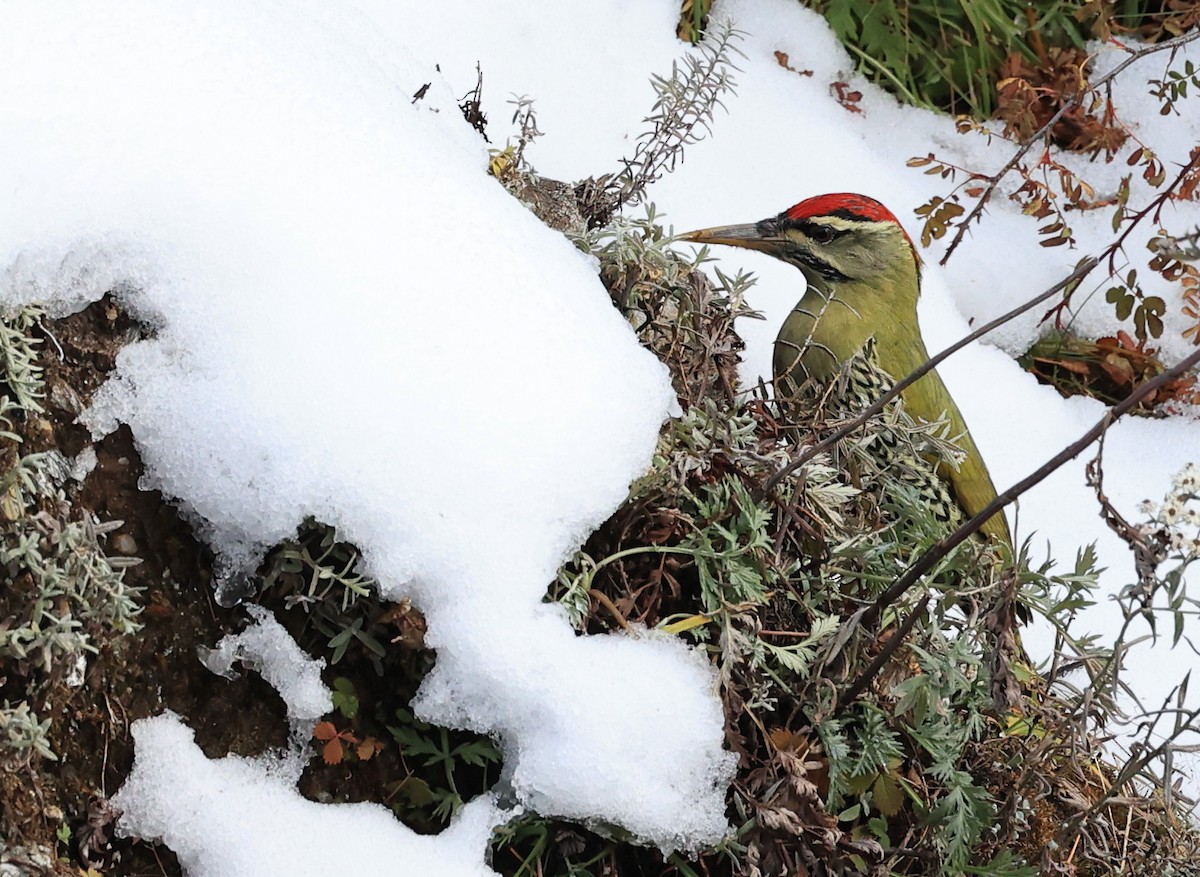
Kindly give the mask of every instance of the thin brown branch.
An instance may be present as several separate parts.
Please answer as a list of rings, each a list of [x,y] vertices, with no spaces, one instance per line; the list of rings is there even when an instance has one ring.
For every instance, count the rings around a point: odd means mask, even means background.
[[[1104,442],[1102,437],[1095,457],[1088,463],[1085,471],[1087,484],[1093,488],[1100,508],[1100,516],[1107,526],[1126,544],[1133,556],[1140,592],[1151,593],[1157,580],[1157,569],[1163,558],[1162,545],[1150,545],[1149,537],[1134,526],[1113,506],[1104,491],[1103,453]]]
[[[1005,165],[993,175],[983,178],[987,181],[983,191],[972,208],[957,226],[956,233],[938,263],[944,266],[963,239],[971,224],[979,220],[987,203],[1003,179],[1013,170],[1035,145],[1043,141],[1067,112],[1081,103],[1090,94],[1113,80],[1132,64],[1144,57],[1166,50],[1173,51],[1199,38],[1200,29],[1195,29],[1172,39],[1136,50],[1129,50],[1129,56],[1114,68],[1091,83],[1089,88],[1070,98],[1032,135],[1024,141]]]
[[[925,617],[927,608],[923,605],[913,609],[898,629],[893,632],[890,638],[870,664],[852,683],[845,693],[839,699],[835,714],[839,714],[858,699],[907,638],[919,620]]]
[[[1180,184],[1200,163],[1200,151],[1194,151],[1188,162],[1180,166],[1180,170],[1175,179],[1142,210],[1136,213],[1123,231],[1108,249],[1107,254],[1110,270],[1114,270],[1113,260],[1116,252],[1122,248],[1125,241],[1133,229],[1148,215],[1152,214],[1155,222],[1160,222],[1162,210]]]
[[[1107,261],[1109,276],[1116,275],[1117,269],[1115,261],[1117,253],[1122,251],[1126,240],[1135,228],[1150,215],[1156,223],[1160,221],[1161,212],[1183,180],[1200,164],[1200,150],[1195,150],[1187,163],[1181,166],[1176,178],[1152,199],[1145,207],[1129,215],[1124,228],[1115,240],[1101,252],[1098,261]],[[1061,312],[1068,304],[1070,298],[1064,297],[1062,301],[1051,308],[1041,318],[1043,322],[1055,315],[1056,327],[1061,327],[1060,316]]]
[[[1084,434],[1029,475],[998,496],[974,517],[926,551],[861,614],[857,622],[869,628],[879,619],[885,609],[896,602],[942,559],[951,551],[979,530],[988,519],[1075,457],[1104,434],[1110,425],[1168,382],[1200,363],[1199,349],[1174,366],[1136,388],[1119,403],[1108,411]],[[854,696],[860,695],[870,681],[866,672],[853,685]],[[883,664],[871,664],[876,673]],[[842,703],[853,699],[847,695]]]

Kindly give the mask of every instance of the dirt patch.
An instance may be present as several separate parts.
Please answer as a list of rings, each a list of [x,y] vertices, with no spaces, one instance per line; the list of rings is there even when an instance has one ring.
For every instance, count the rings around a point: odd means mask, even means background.
[[[39,327],[45,414],[32,414],[16,426],[23,439],[21,454],[57,450],[71,460],[92,451],[96,461],[81,483],[67,483],[67,515],[74,521],[91,514],[100,522],[123,522],[105,537],[107,554],[141,559],[125,571],[125,584],[139,590],[141,632],[126,637],[88,628],[98,653],[89,655],[83,685],[67,685],[67,668],[54,668],[47,678],[33,668],[0,658],[0,698],[28,702],[41,721],[50,720],[49,740],[58,760],[35,758],[26,764],[0,765],[0,839],[10,845],[57,850],[60,872],[78,875],[80,868],[119,875],[180,875],[179,864],[169,849],[147,842],[94,840],[112,831],[114,814],[105,812],[105,801],[127,778],[135,755],[129,726],[138,719],[173,711],[195,732],[196,742],[210,758],[255,754],[287,744],[285,706],[271,687],[250,671],[230,681],[208,671],[197,658],[197,650],[245,627],[249,616],[241,609],[221,607],[213,597],[214,555],[195,536],[185,516],[158,491],[139,488],[144,468],[132,432],[125,425],[97,442],[76,419],[116,367],[120,350],[148,333],[110,296],[80,312]],[[289,596],[305,591],[307,570],[289,574],[274,567],[278,551],[267,558],[260,573],[272,572],[259,598],[308,652],[330,662],[324,679],[347,694],[330,719],[346,743],[338,763],[325,763],[317,741],[299,789],[308,799],[324,802],[381,801],[418,832],[435,832],[444,828],[454,808],[444,765],[405,755],[392,730],[401,726],[420,745],[475,748],[492,754],[455,777],[465,791],[489,787],[499,775],[499,760],[486,738],[422,726],[406,709],[434,657],[423,645],[424,620],[412,607],[362,598],[352,609],[368,640],[387,646],[382,657],[356,640],[339,652],[331,645],[330,617],[318,618]],[[14,584],[0,585],[0,621],[30,595]],[[315,523],[302,530],[292,548],[307,549],[304,539],[320,539],[333,532]],[[335,618],[334,631],[352,622],[350,615]],[[356,548],[339,544],[339,550],[357,556]]]
[[[30,705],[41,719],[51,721],[49,740],[59,760],[35,759],[26,770],[0,772],[0,828],[8,842],[55,846],[55,835],[66,822],[77,836],[87,817],[89,799],[112,795],[129,772],[134,754],[129,728],[132,721],[168,710],[178,713],[195,730],[197,743],[211,758],[231,752],[250,755],[287,741],[283,704],[270,687],[252,673],[231,681],[213,675],[198,662],[196,650],[245,625],[244,611],[217,606],[211,593],[212,556],[174,506],[158,492],[138,489],[143,464],[127,426],[94,443],[86,429],[74,421],[113,369],[121,347],[145,334],[114,300],[106,298],[79,313],[46,325],[41,357],[46,387],[43,416],[31,416],[21,426],[29,452],[56,448],[72,459],[91,446],[97,462],[82,484],[68,490],[72,519],[91,513],[100,521],[124,521],[107,539],[108,553],[140,557],[143,562],[125,571],[126,583],[141,590],[143,630],[133,636],[107,637],[92,631],[98,654],[89,656],[84,685],[71,687],[57,667],[46,680],[34,680],[31,668],[0,665],[5,681],[0,693],[17,702],[30,687],[37,692]],[[179,874],[171,852],[127,843],[117,874]],[[4,602],[22,597],[15,582],[0,592],[0,617],[4,617]],[[59,853],[82,865],[75,850],[59,844]]]

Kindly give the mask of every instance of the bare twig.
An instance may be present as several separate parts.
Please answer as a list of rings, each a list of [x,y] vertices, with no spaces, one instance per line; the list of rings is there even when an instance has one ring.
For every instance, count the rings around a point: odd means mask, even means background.
[[[1141,590],[1149,593],[1157,579],[1157,568],[1163,557],[1163,545],[1152,545],[1147,540],[1147,535],[1131,524],[1113,507],[1103,490],[1103,459],[1104,439],[1102,435],[1096,456],[1086,465],[1086,483],[1094,489],[1100,509],[1100,514],[1105,523],[1129,548],[1134,557],[1135,568]]]
[[[926,617],[926,607],[922,605],[913,609],[898,629],[893,632],[890,638],[870,664],[852,683],[845,693],[839,697],[836,714],[840,714],[848,706],[854,703],[864,692],[870,683],[888,662],[911,632],[918,621]]]
[[[1114,259],[1117,252],[1122,248],[1125,241],[1134,228],[1148,215],[1152,215],[1156,223],[1160,221],[1162,209],[1170,199],[1175,190],[1180,184],[1200,163],[1200,151],[1195,151],[1191,156],[1188,162],[1180,166],[1180,170],[1175,179],[1144,208],[1133,215],[1126,227],[1112,244],[1106,249],[1104,258],[1108,258],[1110,271],[1115,271]],[[1195,32],[1200,34],[1200,28]]]
[[[1134,229],[1149,216],[1156,222],[1160,222],[1161,212],[1179,185],[1200,163],[1200,149],[1193,152],[1188,162],[1182,165],[1175,179],[1160,192],[1143,208],[1129,215],[1124,228],[1114,241],[1107,246],[1097,259],[1108,262],[1109,276],[1116,274],[1117,270],[1115,262],[1116,254],[1122,251],[1125,242]],[[1059,325],[1058,313],[1067,305],[1069,299],[1065,297],[1062,301],[1053,307],[1043,315],[1042,322],[1054,314],[1056,318],[1056,325]]]

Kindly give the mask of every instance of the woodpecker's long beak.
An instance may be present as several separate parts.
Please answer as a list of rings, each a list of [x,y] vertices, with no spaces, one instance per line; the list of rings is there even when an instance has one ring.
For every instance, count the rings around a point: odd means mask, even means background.
[[[702,244],[720,244],[762,251],[774,253],[787,240],[770,228],[771,220],[762,222],[707,228],[686,233],[679,236],[684,240]]]

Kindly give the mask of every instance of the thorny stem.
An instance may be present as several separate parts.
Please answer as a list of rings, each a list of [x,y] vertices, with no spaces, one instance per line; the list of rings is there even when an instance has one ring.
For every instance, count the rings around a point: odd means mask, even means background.
[[[764,484],[764,491],[771,494],[782,480],[862,426],[902,392],[950,356],[994,329],[1033,308],[1074,284],[1081,281],[1099,263],[1097,258],[1087,258],[1071,274],[1045,291],[1005,314],[984,325],[933,357],[910,374],[899,381],[884,395],[854,418],[802,453],[770,477]]]
[[[1177,364],[1154,378],[1142,383],[1102,417],[1080,438],[1062,450],[1035,471],[992,500],[983,510],[925,552],[859,616],[858,623],[870,628],[879,618],[884,610],[898,600],[946,555],[981,528],[988,519],[1077,455],[1103,435],[1111,424],[1138,405],[1141,401],[1200,362],[1200,350],[1196,350]],[[842,703],[848,703],[861,694],[883,664],[877,660],[854,683]],[[894,635],[888,646],[898,648],[901,637]]]
[[[958,225],[956,233],[938,263],[944,266],[963,239],[971,224],[979,220],[986,205],[1004,177],[1010,173],[1034,146],[1042,141],[1067,112],[1082,102],[1086,96],[1113,80],[1129,66],[1142,58],[1164,50],[1175,50],[1200,37],[1200,29],[1195,29],[1177,37],[1135,51],[1126,49],[1131,54],[1114,68],[1091,83],[1089,88],[1071,97],[1030,137],[1021,145],[1007,163],[996,173],[986,178],[986,186],[973,207]]]

